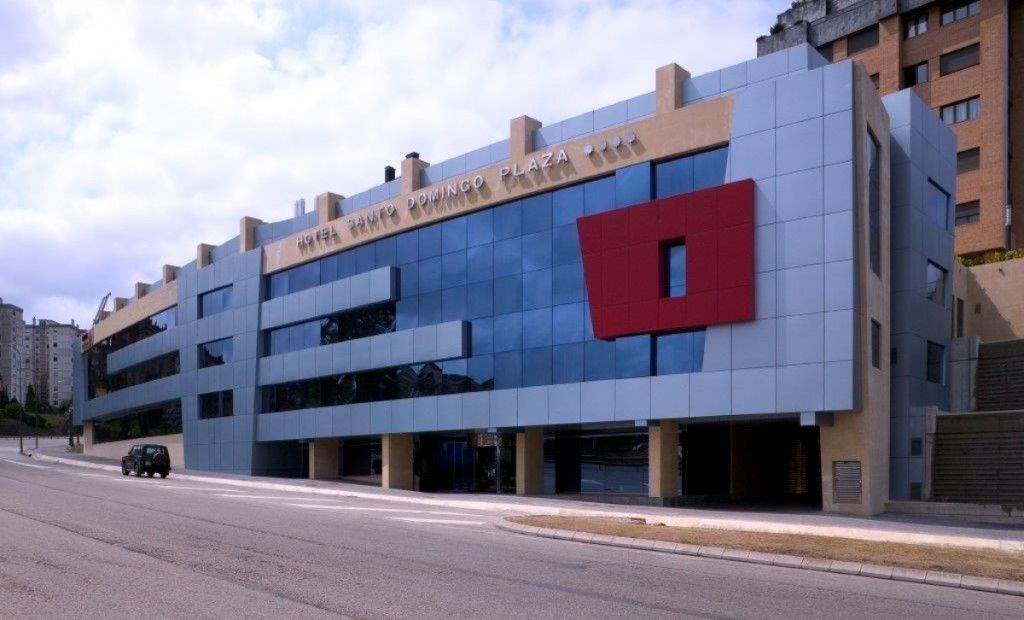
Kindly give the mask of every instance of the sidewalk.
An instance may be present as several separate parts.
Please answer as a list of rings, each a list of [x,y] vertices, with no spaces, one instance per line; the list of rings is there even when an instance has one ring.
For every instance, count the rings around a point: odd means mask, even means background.
[[[501,495],[428,493],[394,490],[337,481],[319,481],[246,476],[176,469],[172,474],[173,479],[202,481],[236,487],[388,501],[493,512],[497,515],[545,515],[638,518],[671,526],[786,534],[803,534],[882,542],[934,545],[974,549],[993,549],[1024,554],[1024,528],[1002,525],[972,525],[912,515],[883,515],[869,518],[828,515],[818,512],[798,512],[673,508],[613,505],[549,497]],[[110,471],[121,471],[117,461],[70,453],[56,447],[41,447],[32,457],[38,460]]]

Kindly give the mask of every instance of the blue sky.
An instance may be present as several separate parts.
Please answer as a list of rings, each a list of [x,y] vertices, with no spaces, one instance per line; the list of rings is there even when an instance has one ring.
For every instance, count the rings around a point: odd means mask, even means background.
[[[218,2],[56,2],[0,0],[0,297],[25,309],[27,316],[89,323],[103,293],[130,297],[133,282],[158,280],[161,265],[192,261],[198,242],[220,243],[236,234],[243,215],[274,222],[289,217],[293,200],[328,191],[350,196],[380,182],[384,165],[398,165],[403,154],[415,150],[434,163],[507,137],[508,120],[524,113],[549,123],[654,89],[654,68],[675,61],[695,75],[755,56],[755,37],[765,32],[788,3],[767,1],[519,2],[285,2],[237,0]]]

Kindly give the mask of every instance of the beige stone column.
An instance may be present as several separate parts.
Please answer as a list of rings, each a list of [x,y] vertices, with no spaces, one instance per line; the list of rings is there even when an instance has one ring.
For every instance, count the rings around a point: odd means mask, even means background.
[[[262,220],[252,217],[247,216],[241,218],[240,223],[240,235],[239,233],[240,252],[244,253],[253,249],[256,247],[256,230],[259,225],[263,224]]]
[[[341,215],[340,208],[336,209],[335,207],[345,196],[329,192],[325,192],[316,196],[315,203],[318,224],[323,225],[327,224]]]
[[[542,427],[531,427],[516,434],[516,453],[515,457],[516,477],[516,493],[519,495],[538,494],[543,492],[544,474],[544,439]]]
[[[382,436],[382,467],[381,484],[382,488],[412,490],[414,485],[413,472],[413,447],[414,443],[412,434],[388,434]]]
[[[656,114],[662,114],[679,108],[683,106],[682,93],[682,83],[690,78],[690,74],[684,69],[675,63],[658,68],[656,72],[656,93],[655,97],[656,107]]]
[[[91,447],[94,443],[94,431],[93,422],[89,421],[85,421],[82,425],[82,431],[81,442],[84,447]]]
[[[653,498],[674,497],[678,495],[677,484],[679,470],[678,453],[678,425],[675,421],[667,420],[661,420],[648,426],[649,474],[649,496]]]
[[[541,122],[533,118],[524,115],[510,120],[510,155],[513,160],[521,159],[534,151],[533,138],[533,132],[542,127]]]
[[[309,478],[315,480],[330,480],[337,479],[339,474],[339,444],[336,438],[322,438],[311,441],[308,446],[309,452]]]

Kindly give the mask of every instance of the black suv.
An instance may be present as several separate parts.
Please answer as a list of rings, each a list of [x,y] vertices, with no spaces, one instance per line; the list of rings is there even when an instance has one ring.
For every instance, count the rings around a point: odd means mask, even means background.
[[[122,474],[127,476],[132,472],[141,477],[144,473],[151,478],[156,473],[162,478],[166,478],[171,468],[168,450],[165,446],[152,444],[134,445],[127,456],[122,457],[121,466]]]

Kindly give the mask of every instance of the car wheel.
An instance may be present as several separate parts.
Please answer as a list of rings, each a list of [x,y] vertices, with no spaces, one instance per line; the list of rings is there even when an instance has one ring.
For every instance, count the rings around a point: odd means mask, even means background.
[[[137,467],[135,473],[137,477],[142,477],[143,475],[143,471],[141,467]]]
[[[125,476],[129,475],[129,472],[127,468],[123,465],[122,466],[122,475]]]
[[[146,472],[147,476],[151,478],[154,476],[154,472],[151,470]]]
[[[167,477],[168,473],[169,472],[160,472],[160,476],[162,479]]]

